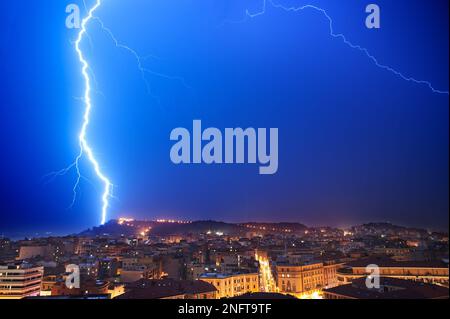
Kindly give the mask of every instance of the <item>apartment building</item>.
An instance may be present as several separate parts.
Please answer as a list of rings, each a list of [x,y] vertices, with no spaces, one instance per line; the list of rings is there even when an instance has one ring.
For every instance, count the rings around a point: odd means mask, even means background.
[[[259,273],[235,273],[231,274],[215,273],[208,273],[200,275],[199,279],[209,283],[216,287],[217,291],[217,298],[227,298],[236,297],[242,295],[246,293],[254,293],[259,292]]]
[[[0,264],[0,299],[19,299],[31,296],[39,296],[41,287],[41,283],[44,270],[43,267],[36,267],[30,264],[23,262],[16,262],[14,263]]]

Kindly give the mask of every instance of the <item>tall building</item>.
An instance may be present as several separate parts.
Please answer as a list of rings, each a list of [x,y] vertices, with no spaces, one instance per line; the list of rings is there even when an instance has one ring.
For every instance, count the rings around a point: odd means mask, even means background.
[[[211,284],[217,288],[217,298],[227,298],[234,297],[242,295],[246,293],[254,293],[259,292],[259,273],[237,273],[231,274],[211,273],[202,274],[199,278],[201,280],[207,282]]]
[[[14,262],[16,263],[0,264],[0,299],[19,299],[31,296],[38,296],[40,293],[42,277],[44,271],[43,267],[35,267],[30,264],[23,262]]]

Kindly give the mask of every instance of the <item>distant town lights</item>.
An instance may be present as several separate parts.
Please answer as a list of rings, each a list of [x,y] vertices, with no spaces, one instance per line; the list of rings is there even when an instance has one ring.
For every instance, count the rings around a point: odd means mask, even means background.
[[[123,225],[125,223],[129,223],[134,221],[134,219],[130,218],[125,218],[121,217],[123,218],[119,218],[118,223],[119,225]]]
[[[193,222],[189,221],[176,220],[170,219],[157,219],[156,222],[159,223],[168,223],[185,224],[189,224]]]

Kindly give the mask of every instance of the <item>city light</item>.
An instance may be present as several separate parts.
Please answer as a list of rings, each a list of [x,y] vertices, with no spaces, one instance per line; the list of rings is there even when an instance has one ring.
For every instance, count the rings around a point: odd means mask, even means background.
[[[256,251],[255,255],[255,259],[259,262],[260,282],[261,291],[266,292],[276,292],[278,291],[275,280],[274,279],[270,265],[269,259],[261,254],[258,254]]]
[[[315,291],[311,292],[299,294],[297,298],[302,299],[323,299],[323,296],[321,291]]]
[[[163,223],[180,224],[188,224],[192,222],[190,221],[177,220],[171,219],[157,219],[156,222],[159,223]]]
[[[130,223],[134,221],[134,219],[130,218],[122,218],[124,217],[118,219],[118,224],[121,225],[128,223]]]

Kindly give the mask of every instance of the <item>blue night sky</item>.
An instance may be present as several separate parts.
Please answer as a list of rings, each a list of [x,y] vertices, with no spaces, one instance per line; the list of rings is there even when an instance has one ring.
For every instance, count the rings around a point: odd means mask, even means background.
[[[82,48],[93,71],[93,110],[88,138],[102,169],[115,185],[108,217],[115,218],[123,215],[138,218],[214,219],[228,221],[296,221],[311,225],[345,226],[370,221],[383,221],[448,230],[449,202],[449,95],[432,92],[427,86],[406,81],[388,71],[379,68],[363,53],[330,36],[328,20],[317,10],[290,12],[268,5],[265,14],[244,20],[246,10],[255,13],[262,10],[263,0],[104,0],[96,14],[121,43],[135,49],[143,58],[143,66],[150,71],[143,80],[134,56],[128,51],[117,47],[98,21],[91,21]],[[80,230],[100,223],[101,185],[85,159],[79,165],[83,176],[74,206],[70,208],[76,176],[75,170],[53,179],[45,175],[71,165],[78,152],[78,132],[82,121],[84,84],[73,43],[78,31],[65,28],[65,7],[76,0],[17,1],[0,2],[1,155],[0,160],[0,232],[23,231],[43,231],[64,232]],[[325,9],[334,22],[335,33],[342,33],[352,42],[368,49],[380,62],[416,79],[430,81],[437,90],[449,91],[448,0],[373,1],[291,0],[272,0],[287,7],[312,4]],[[193,119],[201,119],[204,127],[279,127],[279,169],[276,175],[260,176],[256,165],[196,165],[176,166],[170,160],[170,131],[177,127],[191,128]],[[375,2],[381,7],[381,30],[370,30],[365,27],[365,5]],[[82,16],[86,15],[82,2],[78,1]]]

